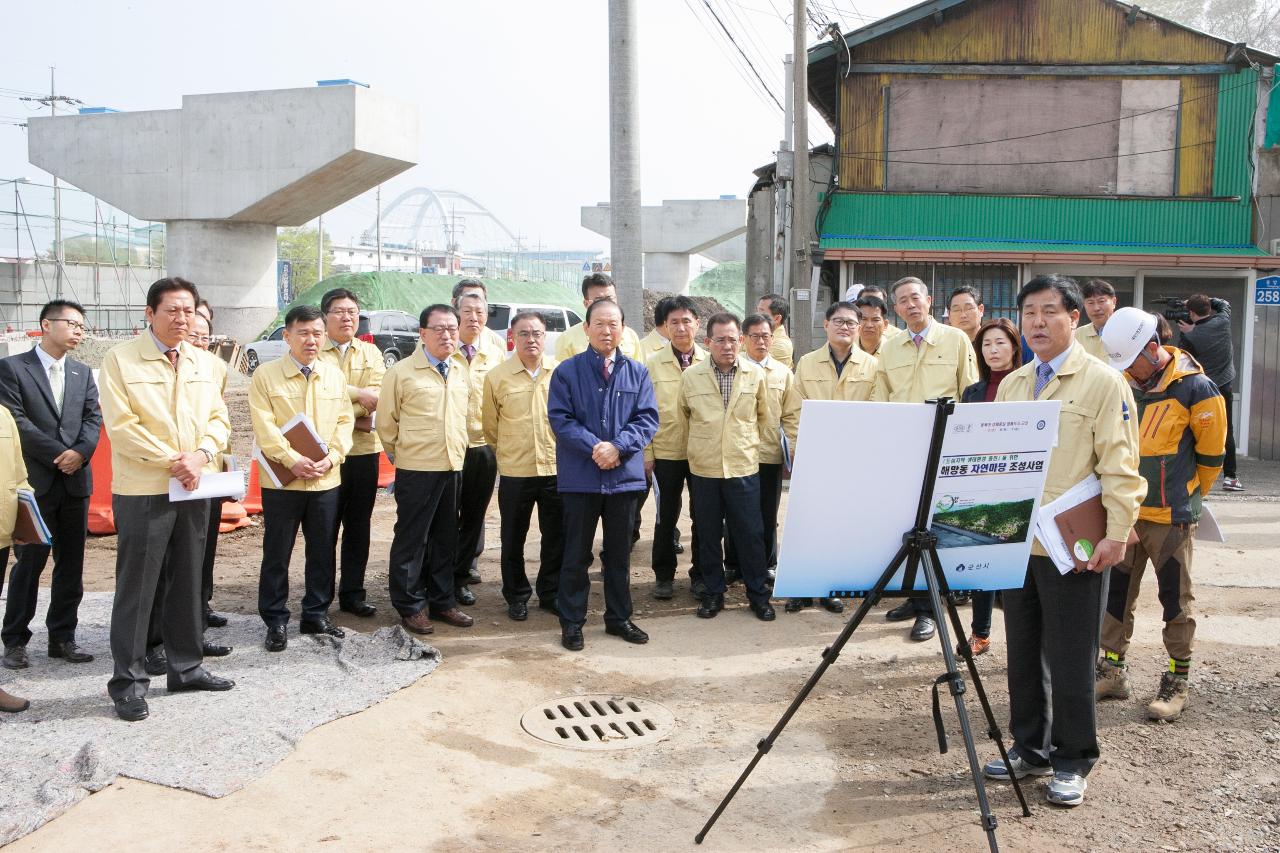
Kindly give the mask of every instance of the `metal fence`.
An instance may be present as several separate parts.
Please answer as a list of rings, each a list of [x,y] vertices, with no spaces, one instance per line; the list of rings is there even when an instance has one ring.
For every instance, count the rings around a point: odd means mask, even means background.
[[[162,224],[137,220],[76,188],[21,179],[0,179],[0,330],[35,328],[40,307],[51,298],[71,299],[85,306],[90,324],[102,334],[130,332],[140,326],[146,291],[152,281],[164,276],[165,231]]]

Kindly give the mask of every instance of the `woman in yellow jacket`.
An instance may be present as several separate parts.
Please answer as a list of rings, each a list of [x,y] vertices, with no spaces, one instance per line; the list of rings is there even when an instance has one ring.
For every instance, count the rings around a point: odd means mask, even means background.
[[[0,406],[0,584],[2,584],[4,568],[8,565],[9,547],[14,543],[13,534],[18,512],[17,491],[22,490],[30,492],[33,488],[29,485],[17,427],[9,410]],[[29,701],[10,694],[0,688],[0,712],[17,713],[29,708]]]

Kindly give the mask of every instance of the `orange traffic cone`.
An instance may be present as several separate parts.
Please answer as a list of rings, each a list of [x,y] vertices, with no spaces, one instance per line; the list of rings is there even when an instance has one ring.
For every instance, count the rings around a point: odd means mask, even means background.
[[[104,427],[101,429],[99,442],[90,462],[91,471],[93,479],[93,489],[89,500],[88,519],[88,529],[91,534],[100,535],[110,535],[116,532],[111,494],[112,479],[111,446]]]
[[[222,506],[219,533],[227,533],[233,530],[249,525],[248,513],[242,503],[233,501],[222,501]]]
[[[251,462],[249,482],[247,493],[241,504],[247,515],[260,514],[263,510],[258,464],[256,460]]]
[[[385,453],[379,453],[379,463],[378,488],[387,488],[394,481],[395,473],[395,468]]]

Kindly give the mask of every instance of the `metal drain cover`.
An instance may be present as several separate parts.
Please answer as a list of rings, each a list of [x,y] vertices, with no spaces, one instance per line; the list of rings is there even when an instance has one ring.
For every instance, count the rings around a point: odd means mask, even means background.
[[[588,750],[611,750],[637,747],[658,742],[670,734],[676,718],[667,708],[655,702],[631,697],[603,695],[586,695],[561,698],[542,703],[526,711],[521,718],[521,726],[528,734],[542,741],[569,748]]]

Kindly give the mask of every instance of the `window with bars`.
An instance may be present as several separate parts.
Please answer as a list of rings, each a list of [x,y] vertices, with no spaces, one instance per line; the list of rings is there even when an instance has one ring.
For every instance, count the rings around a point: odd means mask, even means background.
[[[1018,266],[1010,264],[994,264],[990,265],[945,263],[854,262],[850,264],[847,280],[850,290],[855,284],[878,285],[887,289],[896,281],[907,276],[916,276],[928,284],[933,298],[933,316],[940,321],[944,319],[948,298],[952,291],[962,285],[971,286],[981,293],[985,306],[985,318],[1006,317],[1017,321],[1016,297],[1018,282]],[[891,312],[891,319],[901,327],[901,321]]]

